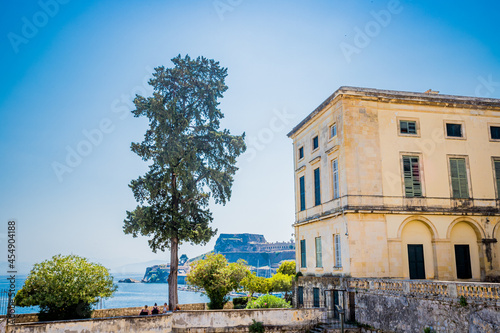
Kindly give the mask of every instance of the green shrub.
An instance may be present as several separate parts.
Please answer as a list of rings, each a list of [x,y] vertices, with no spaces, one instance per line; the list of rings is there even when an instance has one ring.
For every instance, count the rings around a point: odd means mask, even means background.
[[[17,293],[14,299],[15,305],[23,307],[34,306],[39,306],[40,310],[39,317],[40,321],[75,319],[90,318],[92,313],[92,305],[97,303],[100,298],[111,297],[117,288],[113,283],[113,278],[105,267],[99,264],[90,262],[85,258],[74,255],[56,255],[50,259],[34,265],[23,286]]]
[[[248,309],[271,308],[290,308],[292,307],[289,302],[288,302],[281,298],[271,295],[267,294],[262,296],[261,296],[257,299],[248,303],[246,307]]]
[[[249,332],[252,333],[263,333],[265,330],[262,322],[256,322],[255,319],[252,319],[253,323],[249,326]]]
[[[424,333],[436,333],[435,330],[432,329],[432,327],[425,327],[424,329]]]
[[[245,309],[248,302],[248,297],[236,297],[238,298],[233,298],[232,303],[233,301],[233,308],[236,309]]]
[[[468,304],[466,298],[463,296],[461,296],[459,302],[459,304],[463,307],[467,306]]]

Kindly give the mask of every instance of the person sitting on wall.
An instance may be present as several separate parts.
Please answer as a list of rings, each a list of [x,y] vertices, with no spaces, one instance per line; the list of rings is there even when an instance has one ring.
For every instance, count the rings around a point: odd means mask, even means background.
[[[171,312],[171,310],[169,306],[168,307],[167,303],[164,303],[163,310],[162,314],[163,313]]]
[[[146,304],[142,310],[141,308],[141,311],[139,315],[149,315],[149,312],[148,307]]]
[[[159,314],[159,310],[157,306],[157,303],[155,303],[153,308],[151,312],[152,315],[156,315]]]
[[[179,305],[176,305],[175,310],[173,311],[177,311],[181,310]]]

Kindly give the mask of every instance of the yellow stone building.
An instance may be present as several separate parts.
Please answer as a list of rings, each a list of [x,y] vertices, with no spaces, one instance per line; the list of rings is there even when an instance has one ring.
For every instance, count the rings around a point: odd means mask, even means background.
[[[296,245],[297,270],[308,276],[337,276],[455,280],[486,280],[500,273],[500,246],[497,241],[500,237],[500,99],[495,99],[442,95],[433,91],[419,93],[348,87],[341,87],[295,127],[288,135],[293,140],[295,179],[296,220],[294,224]]]

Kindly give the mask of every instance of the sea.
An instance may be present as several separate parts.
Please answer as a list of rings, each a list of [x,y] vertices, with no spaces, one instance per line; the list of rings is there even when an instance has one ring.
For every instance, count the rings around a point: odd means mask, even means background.
[[[119,280],[127,278],[135,279],[140,281],[144,275],[139,273],[117,273],[113,274],[115,284],[118,288],[112,297],[100,301],[95,308],[102,309],[132,307],[142,307],[145,305],[152,306],[156,302],[159,306],[168,303],[168,284],[164,283],[118,283]],[[178,290],[178,298],[179,304],[206,303],[209,301],[207,296],[199,292],[183,290]],[[0,304],[3,300],[1,291],[9,289],[10,284],[8,280],[9,276],[5,275],[0,275]],[[15,313],[19,314],[26,313],[38,313],[38,307],[15,307]],[[16,290],[21,289],[28,275],[16,275]],[[186,285],[178,284],[181,288]]]

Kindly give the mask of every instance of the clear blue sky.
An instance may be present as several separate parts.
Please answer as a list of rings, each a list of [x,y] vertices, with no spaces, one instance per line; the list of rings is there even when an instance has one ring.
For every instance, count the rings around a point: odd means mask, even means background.
[[[500,97],[500,27],[498,23],[499,4],[495,1],[301,1],[202,0],[198,1],[114,1],[43,1],[4,2],[0,17],[0,113],[1,172],[0,177],[0,262],[5,260],[6,222],[13,217],[18,221],[17,239],[19,260],[28,263],[40,261],[59,253],[82,255],[111,267],[129,263],[168,258],[168,253],[152,254],[145,238],[133,238],[122,231],[124,213],[137,205],[127,184],[147,170],[144,162],[130,151],[130,142],[141,140],[146,128],[146,122],[132,117],[130,103],[135,93],[147,93],[143,85],[156,65],[171,66],[170,59],[179,54],[212,58],[228,68],[228,90],[220,106],[226,117],[222,124],[236,134],[247,132],[250,153],[241,157],[230,204],[213,207],[215,228],[224,233],[262,233],[269,241],[290,240],[294,218],[292,144],[285,134],[335,90],[343,85],[422,92],[431,88],[447,94]],[[207,247],[182,245],[180,252],[192,257],[213,248],[215,237]],[[69,152],[79,150],[85,154],[81,159],[71,156],[67,162]],[[92,135],[92,144],[85,134]]]

